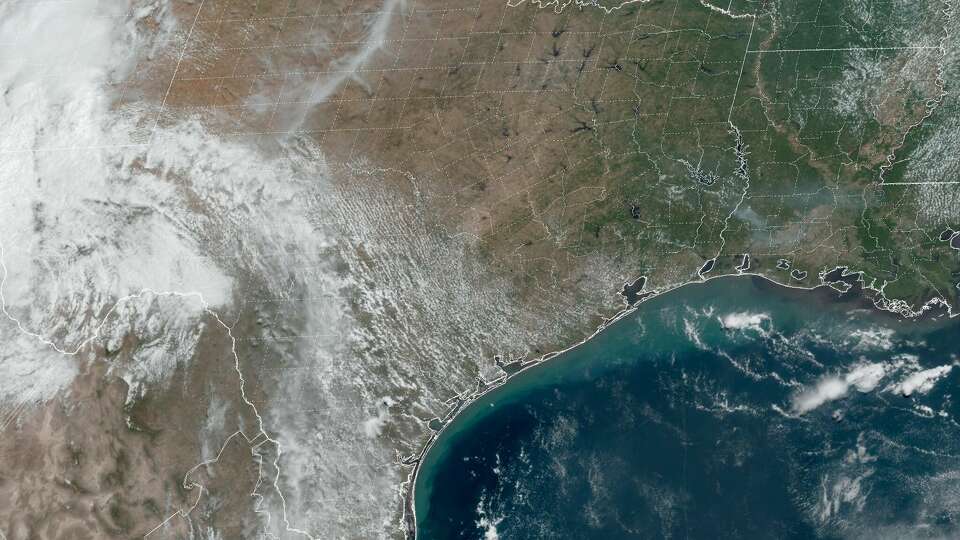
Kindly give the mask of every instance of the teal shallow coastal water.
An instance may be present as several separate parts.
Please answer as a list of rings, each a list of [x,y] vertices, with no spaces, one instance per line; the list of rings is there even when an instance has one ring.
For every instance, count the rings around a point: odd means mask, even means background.
[[[952,368],[960,349],[960,327],[954,320],[902,321],[823,291],[794,291],[752,279],[719,279],[654,298],[583,345],[521,373],[467,407],[445,428],[422,462],[416,482],[415,516],[420,540],[459,538],[877,538],[948,538],[960,535],[960,412],[953,396],[960,371]]]

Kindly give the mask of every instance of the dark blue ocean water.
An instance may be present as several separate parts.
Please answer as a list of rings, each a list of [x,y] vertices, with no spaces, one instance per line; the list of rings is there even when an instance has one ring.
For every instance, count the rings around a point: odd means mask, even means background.
[[[416,484],[416,518],[420,540],[446,539],[791,538],[960,538],[960,407],[953,398],[960,370],[953,367],[960,353],[960,324],[946,319],[908,322],[864,308],[862,301],[837,299],[835,293],[794,291],[752,279],[719,279],[655,298],[578,348],[525,371],[469,406],[445,428],[424,460]]]

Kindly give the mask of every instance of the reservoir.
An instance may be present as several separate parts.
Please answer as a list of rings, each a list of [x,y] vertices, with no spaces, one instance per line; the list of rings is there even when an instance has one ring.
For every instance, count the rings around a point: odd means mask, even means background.
[[[957,538],[960,534],[960,398],[955,395],[960,374],[960,322],[941,316],[912,322],[871,308],[857,292],[842,295],[826,287],[813,291],[787,289],[758,278],[718,278],[652,298],[580,346],[526,369],[464,408],[441,432],[423,458],[415,482],[415,518],[419,540],[461,539],[778,538]]]

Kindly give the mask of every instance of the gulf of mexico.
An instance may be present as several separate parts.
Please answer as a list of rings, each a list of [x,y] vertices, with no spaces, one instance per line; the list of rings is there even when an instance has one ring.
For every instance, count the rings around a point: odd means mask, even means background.
[[[423,459],[416,481],[417,538],[824,538],[931,531],[946,536],[956,533],[952,491],[945,487],[935,494],[930,480],[959,471],[960,440],[950,391],[957,380],[951,366],[960,347],[955,321],[901,321],[862,307],[852,296],[842,300],[824,291],[798,292],[750,279],[722,279],[684,288],[650,300],[585,343],[549,361],[523,371],[469,405],[446,426]],[[905,394],[905,383],[913,379],[926,387]]]

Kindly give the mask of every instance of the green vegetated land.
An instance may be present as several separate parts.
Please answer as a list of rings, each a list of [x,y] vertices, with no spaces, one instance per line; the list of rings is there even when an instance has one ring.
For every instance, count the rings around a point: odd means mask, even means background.
[[[646,290],[660,290],[695,279],[708,261],[716,259],[709,275],[732,273],[749,253],[750,270],[793,285],[819,285],[820,274],[840,266],[863,273],[866,283],[892,299],[891,309],[916,309],[935,296],[956,304],[960,252],[940,238],[948,228],[960,229],[959,190],[955,157],[960,109],[950,91],[957,78],[955,14],[942,4],[892,1],[779,2],[736,0],[720,7],[703,0],[652,0],[627,4],[600,2],[610,11],[571,2],[526,2],[510,8],[498,1],[409,22],[406,36],[436,36],[429,56],[401,54],[383,86],[403,99],[402,124],[417,128],[357,138],[355,148],[419,179],[415,188],[406,179],[395,184],[453,236],[471,238],[493,274],[511,279],[520,302],[539,314],[568,310],[610,312],[610,306],[597,307],[617,281],[646,276]]]
[[[942,5],[902,2],[736,2],[715,10],[695,0],[633,3],[610,12],[568,9],[554,16],[551,37],[522,42],[548,69],[517,77],[543,85],[544,97],[561,119],[549,131],[557,143],[543,152],[555,166],[522,204],[539,225],[527,229],[533,249],[546,228],[552,242],[580,258],[603,252],[648,276],[648,289],[696,276],[703,263],[717,256],[713,274],[733,272],[746,252],[751,255],[751,269],[797,285],[817,285],[820,273],[841,265],[864,273],[866,282],[915,309],[935,295],[956,304],[960,259],[941,234],[949,227],[960,228],[958,185],[932,182],[957,181],[950,134],[958,109],[946,90],[955,70],[943,48],[951,37],[952,15]],[[522,236],[531,217],[501,232]],[[510,40],[502,40],[498,57],[510,56]]]

